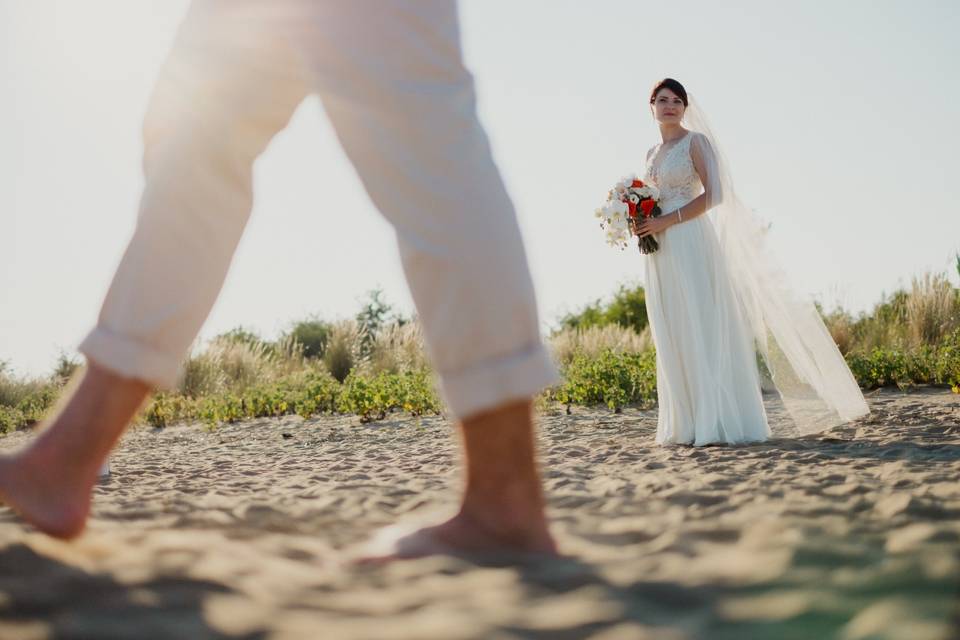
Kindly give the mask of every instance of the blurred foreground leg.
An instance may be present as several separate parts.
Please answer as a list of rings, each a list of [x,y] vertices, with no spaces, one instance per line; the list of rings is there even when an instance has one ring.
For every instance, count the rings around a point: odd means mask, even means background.
[[[181,362],[218,295],[251,210],[253,164],[275,133],[282,129],[306,93],[299,65],[287,48],[281,26],[291,23],[291,5],[243,1],[202,0],[192,5],[154,90],[144,126],[144,160],[145,182],[136,229],[110,286],[97,325],[80,346],[90,365],[76,389],[37,440],[18,455],[0,460],[0,496],[27,520],[52,536],[73,537],[81,531],[89,510],[91,490],[101,464],[152,388],[174,386]]]
[[[394,226],[404,268],[447,403],[460,422],[466,457],[466,484],[461,510],[451,521],[402,537],[391,549],[373,552],[388,557],[405,557],[445,551],[555,551],[545,521],[541,488],[535,462],[530,397],[555,380],[556,372],[541,340],[534,290],[514,209],[493,159],[487,137],[477,117],[473,79],[462,63],[456,3],[445,0],[418,2],[359,0],[348,3],[316,3],[300,44],[333,125],[374,203]]]

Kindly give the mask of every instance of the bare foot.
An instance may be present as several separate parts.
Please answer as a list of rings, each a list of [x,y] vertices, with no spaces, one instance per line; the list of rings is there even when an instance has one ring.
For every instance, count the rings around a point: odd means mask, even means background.
[[[465,484],[462,505],[457,515],[439,525],[415,529],[392,527],[377,534],[364,552],[363,563],[422,557],[434,554],[484,556],[504,559],[518,555],[557,555],[556,545],[549,532],[544,512],[544,503],[539,476],[536,466],[531,402],[521,401],[470,418],[461,425],[465,457]]]
[[[118,376],[91,363],[75,388],[67,392],[60,408],[25,450],[8,457],[0,457],[0,500],[14,510],[25,520],[49,535],[66,539],[75,537],[81,533],[90,510],[91,493],[102,465],[110,451],[148,394],[149,388],[144,383]]]
[[[90,508],[92,488],[96,480],[96,473],[91,477],[74,477],[68,482],[63,482],[61,473],[51,473],[53,461],[43,461],[29,451],[16,456],[0,458],[0,501],[10,507],[25,520],[49,535],[64,539],[74,538],[83,531]]]
[[[379,564],[399,560],[422,558],[434,555],[445,555],[459,557],[507,559],[537,557],[558,557],[556,545],[545,526],[511,532],[490,530],[481,522],[462,512],[442,524],[418,528],[410,526],[397,525],[380,530],[361,550],[357,563],[362,564]]]

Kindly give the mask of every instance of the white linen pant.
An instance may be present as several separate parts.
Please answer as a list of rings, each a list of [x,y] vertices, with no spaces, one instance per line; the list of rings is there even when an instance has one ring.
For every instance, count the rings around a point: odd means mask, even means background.
[[[403,265],[445,398],[456,417],[463,418],[533,394],[556,379],[556,371],[541,341],[533,287],[515,215],[477,116],[473,80],[462,62],[456,5],[450,0],[198,0],[191,6],[153,92],[144,127],[146,181],[136,229],[108,292],[97,325],[79,348],[88,359],[121,375],[166,388],[175,384],[181,362],[215,301],[252,208],[252,164],[274,135],[285,127],[294,109],[309,93],[319,94],[340,140],[374,203],[395,228]]]

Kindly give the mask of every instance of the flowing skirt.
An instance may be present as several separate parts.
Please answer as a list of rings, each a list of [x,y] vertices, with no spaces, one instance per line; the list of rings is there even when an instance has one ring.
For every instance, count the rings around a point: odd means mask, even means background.
[[[706,214],[674,226],[658,235],[659,251],[645,256],[646,274],[646,303],[652,335],[656,347],[657,389],[659,408],[657,442],[661,444],[692,444],[698,446],[717,443],[737,443],[766,440],[770,432],[762,398],[760,378],[753,340],[728,275],[713,224]]]

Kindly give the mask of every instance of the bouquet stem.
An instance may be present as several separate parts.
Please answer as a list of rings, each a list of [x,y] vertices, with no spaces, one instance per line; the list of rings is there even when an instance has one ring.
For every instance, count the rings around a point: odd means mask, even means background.
[[[659,250],[659,245],[655,238],[651,235],[638,238],[638,247],[641,254],[650,254]]]

